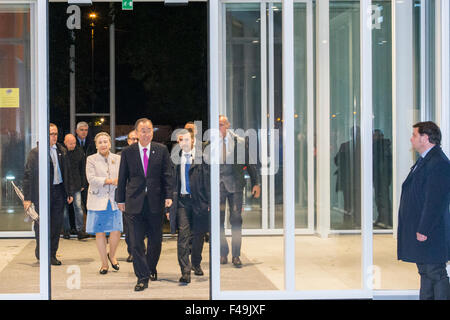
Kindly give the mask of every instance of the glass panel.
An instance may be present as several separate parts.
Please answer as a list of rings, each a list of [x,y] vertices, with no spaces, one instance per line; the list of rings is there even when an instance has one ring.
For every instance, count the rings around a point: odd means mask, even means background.
[[[361,225],[361,165],[360,130],[359,126],[360,120],[360,47],[359,2],[349,1],[330,1],[330,74],[331,152],[331,230],[347,230],[360,229]]]
[[[32,68],[32,47],[30,18],[31,10],[29,5],[0,5],[0,179],[0,231],[7,231],[11,232],[28,231],[32,237],[33,222],[24,212],[23,203],[19,197],[25,193],[26,200],[33,200],[38,211],[38,206],[36,194],[31,194],[23,182],[26,175],[26,165],[30,169],[27,173],[38,173],[38,165],[35,161],[33,167],[27,160],[37,156],[37,152],[29,153],[36,145],[37,134],[32,117],[32,94],[31,90]],[[32,239],[0,239],[0,294],[15,293],[39,293],[39,263],[35,257],[36,242]],[[33,185],[37,191],[38,184],[36,174]]]
[[[226,158],[226,163],[221,165],[220,197],[221,201],[221,224],[225,226],[225,237],[222,231],[221,250],[221,290],[274,290],[283,288],[283,257],[282,253],[283,236],[265,237],[254,237],[241,234],[241,229],[258,229],[262,227],[262,217],[261,200],[252,196],[255,184],[260,184],[262,172],[258,158],[261,139],[269,139],[265,132],[261,132],[262,120],[266,121],[267,115],[261,115],[262,76],[261,59],[261,41],[268,39],[262,34],[261,21],[262,21],[260,4],[226,4],[224,25],[226,32],[226,96],[221,113],[227,116],[230,127],[240,137],[236,138],[227,133],[225,143],[221,142],[221,161]],[[280,111],[275,111],[278,103],[272,101],[272,115],[269,114],[269,129],[280,129],[282,121]],[[274,55],[281,61],[280,39],[281,35],[280,25],[276,21],[275,34]],[[269,190],[263,190],[273,198],[279,193],[273,189],[274,177],[269,175]],[[274,135],[272,152],[278,154],[283,151],[278,148],[278,137]],[[282,191],[279,200],[273,202],[282,209]],[[280,99],[282,92],[276,92],[274,100]],[[219,124],[228,124],[225,118],[221,118]],[[281,118],[275,123],[270,121],[275,116]],[[237,261],[232,257],[240,257],[242,268]],[[280,15],[274,15],[273,20],[279,20]],[[279,7],[274,7],[272,12],[279,11]],[[274,71],[276,80],[280,72]],[[268,14],[267,25],[272,20]],[[274,70],[282,70],[276,64]],[[274,86],[280,89],[281,82]],[[268,26],[263,30],[269,30]]]
[[[394,235],[393,224],[393,209],[392,205],[393,193],[392,185],[393,171],[393,157],[392,140],[393,136],[392,119],[393,108],[392,99],[392,5],[391,1],[376,1],[372,3],[377,7],[377,13],[381,22],[373,31],[373,100],[374,124],[373,141],[373,173],[374,207],[373,211],[374,225],[373,247],[374,267],[374,289],[389,290],[401,290],[418,289],[417,269],[414,264],[397,261],[397,240]],[[420,1],[415,1],[414,12],[414,52],[415,88],[414,92],[415,98],[414,112],[416,120],[420,113],[420,5]],[[409,143],[409,141],[402,141],[401,143]]]

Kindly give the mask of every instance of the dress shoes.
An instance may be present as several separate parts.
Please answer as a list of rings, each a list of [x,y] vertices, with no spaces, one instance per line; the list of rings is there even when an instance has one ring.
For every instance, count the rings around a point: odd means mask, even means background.
[[[234,267],[239,268],[243,267],[242,266],[242,263],[239,257],[234,257],[232,258],[232,262],[234,266]]]
[[[221,256],[220,259],[220,264],[227,264],[228,263],[227,256]]]
[[[201,266],[192,266],[192,270],[193,270],[195,275],[198,276],[203,276],[204,274],[203,270],[202,270]]]
[[[70,238],[70,232],[64,232],[63,234],[63,238],[67,240],[71,239]]]
[[[109,252],[107,255],[108,259],[110,262],[114,270],[118,271],[120,269],[119,264],[120,263],[114,264],[113,263],[110,257]]]
[[[58,266],[62,264],[61,261],[59,261],[56,257],[52,257],[50,263],[51,261],[51,265]]]
[[[100,274],[104,275],[108,273],[108,268],[104,268],[102,267],[99,271]]]
[[[138,281],[138,282],[133,290],[137,292],[145,290],[147,287],[148,289],[148,281]]]
[[[82,231],[80,231],[77,236],[78,240],[80,240],[84,239],[89,238],[89,234],[86,233]]]
[[[133,262],[133,256],[130,254],[126,260],[126,262],[130,262],[129,263]]]
[[[156,281],[157,279],[157,273],[156,271],[151,273],[150,274],[150,280],[152,281]]]
[[[185,273],[181,275],[183,276],[179,279],[180,284],[181,283],[183,283],[187,284],[191,282],[191,280],[190,273]]]

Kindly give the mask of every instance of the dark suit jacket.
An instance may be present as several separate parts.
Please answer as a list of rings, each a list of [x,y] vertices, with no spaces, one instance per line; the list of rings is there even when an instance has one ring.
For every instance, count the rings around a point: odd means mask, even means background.
[[[97,152],[96,147],[94,141],[90,140],[87,138],[86,138],[84,146],[81,146],[77,136],[75,133],[76,141],[76,143],[78,147],[80,147],[83,151],[85,155],[85,157],[87,157]]]
[[[449,221],[450,187],[450,162],[439,146],[434,146],[413,172],[412,168],[402,187],[402,191],[399,210],[398,231],[398,259],[402,261],[429,264],[446,263],[450,257],[450,225]],[[416,238],[417,232],[429,237],[425,242],[419,242]]]
[[[192,164],[189,170],[189,184],[193,203],[194,225],[194,231],[202,232],[206,232],[209,230],[210,202],[210,166],[204,162],[200,164]],[[175,175],[174,181],[175,185],[173,192],[173,203],[170,209],[170,221],[171,233],[175,234],[178,228],[177,214],[178,206],[178,198],[181,188],[180,165],[176,165],[174,169]]]
[[[147,177],[145,177],[144,171],[141,160],[138,143],[133,144],[122,150],[119,172],[118,184],[116,198],[116,203],[125,203],[125,209],[127,214],[138,214],[142,213],[145,197],[148,199],[149,209],[152,214],[162,213],[165,199],[172,199],[173,182],[172,167],[169,153],[167,147],[159,143],[151,141],[148,166],[147,171]],[[144,191],[147,187],[147,193]]]
[[[80,146],[76,146],[74,150],[67,152],[68,156],[71,175],[70,178],[70,182],[72,190],[74,193],[79,191],[83,188],[87,188],[88,185],[86,177],[86,158],[84,152]]]
[[[31,150],[28,156],[27,162],[25,166],[23,185],[23,189],[24,199],[33,202],[37,211],[39,208],[39,156],[38,158],[39,150],[37,146]],[[73,189],[70,182],[70,174],[69,161],[67,155],[67,150],[61,144],[57,143],[57,148],[58,160],[63,180],[63,183],[66,196],[73,196]],[[49,156],[49,167],[50,184],[52,184],[54,176],[54,170],[50,155]]]
[[[245,170],[249,174],[252,186],[261,184],[260,179],[259,169],[255,159],[250,159],[249,145],[249,141],[248,137],[243,138],[233,133],[232,132],[232,136],[234,140],[234,164],[221,164],[221,166],[231,166],[233,171],[232,177],[237,188],[236,192],[241,192],[245,185]],[[239,163],[238,155],[241,148],[244,143],[245,156],[244,163]],[[204,149],[209,150],[210,141],[207,141],[204,145]],[[221,181],[223,178],[221,176]]]

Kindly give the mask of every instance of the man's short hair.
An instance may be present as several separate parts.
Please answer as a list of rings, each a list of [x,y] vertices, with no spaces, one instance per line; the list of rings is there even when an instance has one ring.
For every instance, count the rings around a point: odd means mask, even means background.
[[[153,128],[153,124],[151,120],[147,118],[141,118],[137,120],[135,124],[134,130],[138,131],[137,130],[137,128],[140,123],[146,122],[150,122]]]
[[[195,137],[194,131],[190,128],[184,128],[182,129],[177,131],[177,138],[181,135],[183,135],[189,133],[191,137],[192,141],[194,141],[194,137]]]
[[[418,128],[418,131],[420,135],[424,135],[425,133],[428,137],[430,143],[436,145],[441,145],[442,134],[441,133],[440,129],[434,122],[430,121],[425,121],[427,122],[420,122],[413,125],[413,128]]]
[[[127,136],[127,139],[130,139],[130,135],[132,132],[136,132],[136,130],[134,129],[130,131]]]
[[[89,129],[89,126],[87,122],[83,121],[79,122],[78,121],[76,128],[77,131],[80,127],[88,127]]]

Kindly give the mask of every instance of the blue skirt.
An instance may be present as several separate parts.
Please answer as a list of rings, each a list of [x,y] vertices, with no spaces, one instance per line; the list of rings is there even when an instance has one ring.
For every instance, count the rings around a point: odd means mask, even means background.
[[[108,201],[107,209],[99,211],[88,210],[87,214],[86,227],[86,232],[89,234],[104,233],[108,233],[114,231],[123,231],[123,227],[122,212],[119,210],[112,210],[111,202]]]

